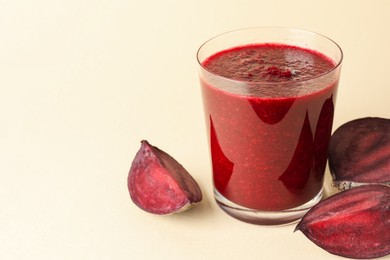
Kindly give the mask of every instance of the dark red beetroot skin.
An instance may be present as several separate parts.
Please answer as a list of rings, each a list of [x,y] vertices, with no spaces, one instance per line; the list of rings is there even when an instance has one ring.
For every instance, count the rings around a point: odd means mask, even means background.
[[[390,187],[383,185],[366,185],[350,189],[339,193],[321,202],[312,208],[303,218],[295,229],[302,231],[310,240],[330,253],[346,257],[362,259],[367,258],[373,258],[383,256],[390,254]]]
[[[373,184],[377,183],[390,185],[390,119],[380,118],[374,118],[368,117],[354,120],[346,123],[338,128],[334,133],[331,138],[329,149],[329,166],[333,179],[333,184],[342,190],[363,184]]]
[[[165,152],[143,140],[141,146],[134,159],[131,166],[128,177],[128,187],[131,199],[140,208],[148,212],[156,214],[168,214],[181,212],[201,201],[202,197],[201,191],[197,183],[181,164]]]

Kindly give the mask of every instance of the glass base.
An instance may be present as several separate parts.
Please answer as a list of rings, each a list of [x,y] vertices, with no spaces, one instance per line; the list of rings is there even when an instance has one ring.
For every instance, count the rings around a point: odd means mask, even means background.
[[[278,225],[289,224],[297,221],[302,218],[307,211],[315,205],[322,199],[323,193],[323,189],[311,200],[301,206],[281,211],[261,211],[243,207],[230,201],[224,197],[215,189],[214,190],[215,199],[219,207],[231,216],[239,220],[253,224],[264,225]]]

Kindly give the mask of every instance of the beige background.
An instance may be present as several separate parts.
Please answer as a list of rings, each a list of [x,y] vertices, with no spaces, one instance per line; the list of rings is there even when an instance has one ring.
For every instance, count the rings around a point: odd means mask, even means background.
[[[279,227],[266,227],[247,224],[233,219],[222,212],[213,201],[207,144],[197,74],[196,52],[201,43],[219,33],[243,27],[263,25],[290,26],[303,28],[325,34],[339,43],[345,54],[336,110],[335,127],[351,119],[368,116],[390,117],[390,66],[390,0],[347,1],[334,0],[320,1],[241,0],[151,1],[117,0],[108,1],[24,0],[16,1],[0,0],[0,6],[0,259],[273,259],[341,259],[312,244],[301,232],[293,233],[294,225]],[[185,166],[202,187],[204,199],[198,207],[177,216],[156,216],[145,213],[132,204],[128,194],[126,181],[131,162],[140,145],[140,139],[146,139],[169,153]]]

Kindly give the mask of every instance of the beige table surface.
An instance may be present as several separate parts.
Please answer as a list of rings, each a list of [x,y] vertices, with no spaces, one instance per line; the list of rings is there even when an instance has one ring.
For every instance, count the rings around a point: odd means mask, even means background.
[[[293,233],[294,225],[279,227],[257,226],[240,222],[224,214],[216,205],[213,198],[207,143],[197,75],[196,51],[202,42],[219,33],[243,27],[264,25],[291,26],[312,30],[331,37],[341,45],[345,55],[335,117],[335,127],[351,119],[368,116],[390,117],[390,0],[347,1],[334,0],[320,1],[205,0],[187,1],[172,0],[150,1],[119,0],[105,1],[30,0],[12,1],[0,0],[0,7],[0,236],[0,259],[286,259],[343,259],[330,254],[313,244],[300,232]],[[155,216],[139,210],[130,200],[126,182],[128,171],[141,139],[146,139],[168,152],[184,165],[199,183],[203,191],[204,201],[197,207],[179,216]],[[327,193],[334,192],[328,185]]]

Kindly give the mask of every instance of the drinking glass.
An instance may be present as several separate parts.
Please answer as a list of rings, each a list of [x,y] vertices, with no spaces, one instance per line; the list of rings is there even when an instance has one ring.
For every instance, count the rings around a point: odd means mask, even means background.
[[[298,220],[313,206],[321,200],[323,193],[323,182],[327,159],[327,151],[332,129],[335,103],[343,54],[341,49],[332,39],[316,33],[294,28],[270,27],[258,27],[236,30],[219,35],[205,42],[198,50],[199,74],[206,125],[210,150],[214,192],[216,203],[228,214],[240,220],[254,224],[271,225],[285,224]],[[253,80],[253,71],[241,71],[246,78],[236,78],[241,65],[252,61],[254,69],[267,76]],[[228,59],[217,65],[209,65],[218,57],[224,57],[240,49],[245,51],[234,58]],[[318,61],[328,62],[329,67],[320,73],[316,73]],[[278,66],[272,64],[277,51],[285,51]],[[256,59],[252,57],[253,47],[258,47]],[[301,56],[294,55],[295,50],[302,52]],[[279,80],[271,80],[274,75]],[[296,62],[301,64],[294,68]],[[261,53],[267,47],[267,52]],[[280,64],[286,65],[280,69]]]

